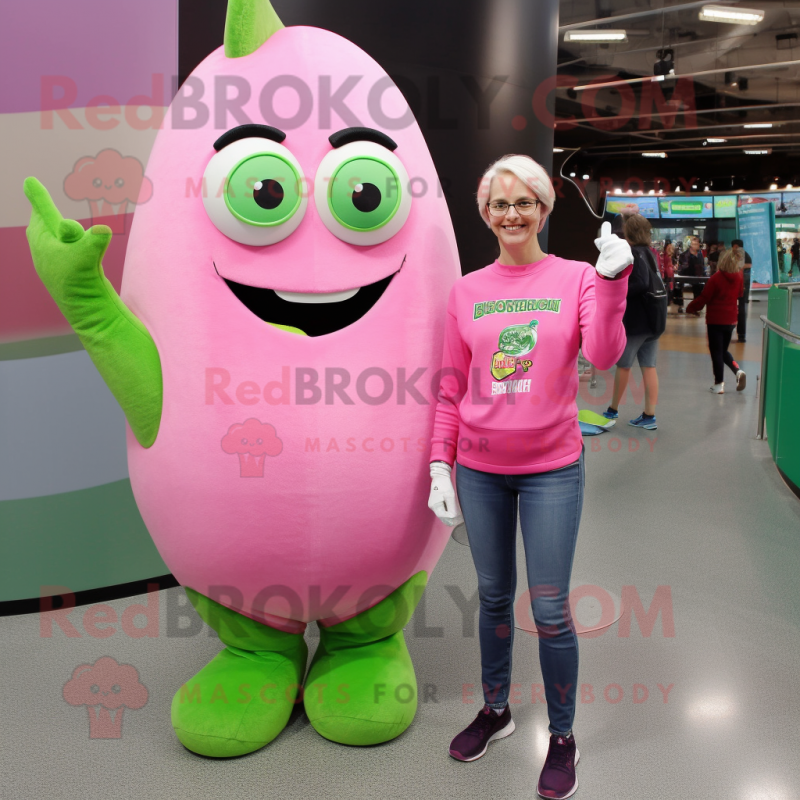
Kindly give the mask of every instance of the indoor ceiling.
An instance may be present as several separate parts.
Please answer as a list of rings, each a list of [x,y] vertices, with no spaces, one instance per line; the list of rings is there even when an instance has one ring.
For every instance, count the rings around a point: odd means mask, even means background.
[[[578,87],[560,87],[556,93],[556,117],[575,117],[573,122],[556,126],[555,146],[579,150],[585,166],[595,157],[606,161],[640,159],[643,151],[665,152],[670,159],[702,159],[709,176],[732,174],[733,164],[742,162],[745,149],[772,149],[767,172],[775,172],[775,156],[794,158],[793,170],[800,170],[800,46],[800,2],[774,2],[770,0],[713,0],[709,3],[655,0],[560,0],[559,77]],[[755,25],[703,21],[699,17],[702,5],[763,10],[764,19]],[[587,31],[597,29],[626,30],[627,42],[605,44],[563,41],[567,30]],[[672,49],[676,77],[654,82],[654,67],[661,49]],[[580,87],[593,82],[617,84],[589,91]],[[687,104],[696,106],[696,118],[683,112]],[[744,128],[754,123],[772,123],[772,128]],[[727,140],[710,144],[708,137]],[[610,118],[604,121],[590,119],[597,116]],[[760,155],[746,160],[759,162]]]

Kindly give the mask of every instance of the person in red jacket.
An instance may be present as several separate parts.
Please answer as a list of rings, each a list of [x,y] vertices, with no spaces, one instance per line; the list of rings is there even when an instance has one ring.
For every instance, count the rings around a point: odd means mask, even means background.
[[[737,391],[743,391],[746,383],[746,375],[728,350],[734,328],[736,327],[738,314],[738,300],[743,294],[744,288],[742,272],[743,263],[731,249],[720,256],[717,265],[717,271],[711,276],[701,294],[691,302],[687,308],[687,313],[697,312],[707,305],[706,319],[708,342],[714,373],[714,384],[710,389],[713,394],[724,394],[724,366],[727,365],[736,375]]]

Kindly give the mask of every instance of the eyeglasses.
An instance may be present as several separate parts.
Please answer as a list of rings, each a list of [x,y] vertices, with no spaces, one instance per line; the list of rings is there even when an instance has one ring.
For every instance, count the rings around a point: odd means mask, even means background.
[[[515,203],[497,202],[487,203],[487,207],[491,215],[495,217],[502,217],[506,215],[511,207],[515,207],[518,213],[523,216],[528,216],[534,213],[540,201],[538,200],[526,200]]]

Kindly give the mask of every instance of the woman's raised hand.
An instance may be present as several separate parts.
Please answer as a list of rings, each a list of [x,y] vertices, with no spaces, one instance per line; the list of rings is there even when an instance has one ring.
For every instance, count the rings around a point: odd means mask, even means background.
[[[601,236],[593,241],[600,252],[596,265],[597,272],[607,278],[614,278],[634,261],[632,251],[627,241],[611,233],[611,223],[606,221],[601,225]]]

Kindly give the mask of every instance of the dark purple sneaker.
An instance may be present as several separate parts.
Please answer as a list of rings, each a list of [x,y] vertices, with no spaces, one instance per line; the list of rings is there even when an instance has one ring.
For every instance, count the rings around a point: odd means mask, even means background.
[[[515,724],[511,718],[510,709],[507,704],[501,715],[496,714],[493,709],[485,705],[476,718],[467,728],[455,737],[451,743],[449,753],[455,759],[467,762],[476,760],[485,754],[489,743],[508,736],[515,731]]]
[[[551,734],[550,739],[548,754],[538,782],[537,791],[540,797],[561,799],[570,797],[576,792],[578,785],[575,769],[579,759],[579,754],[573,737],[558,736]]]

